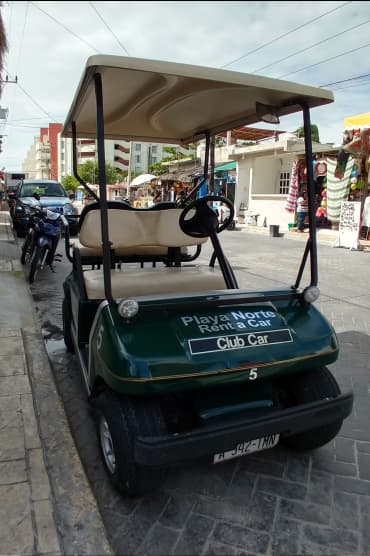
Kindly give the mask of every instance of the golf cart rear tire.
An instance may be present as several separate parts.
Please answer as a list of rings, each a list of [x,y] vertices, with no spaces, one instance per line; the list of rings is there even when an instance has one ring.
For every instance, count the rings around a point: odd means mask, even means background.
[[[341,392],[336,380],[330,371],[325,366],[321,368],[307,372],[290,380],[290,384],[289,388],[294,397],[297,404],[302,404],[321,400],[327,398],[334,398],[339,396]],[[331,441],[338,433],[341,428],[343,421],[340,419],[331,423],[323,425],[317,428],[293,435],[281,438],[281,443],[294,450],[300,451],[313,450],[321,447]]]
[[[125,497],[132,497],[141,496],[159,487],[165,476],[165,469],[161,467],[148,467],[140,465],[135,462],[134,453],[135,438],[139,436],[156,436],[166,434],[166,429],[159,404],[149,399],[134,399],[116,394],[109,389],[98,396],[94,402],[94,406],[97,411],[97,434],[104,465],[110,479],[115,488]],[[103,446],[102,429],[108,427],[115,459],[114,468],[107,461],[106,450]]]
[[[69,298],[65,297],[63,298],[62,309],[63,331],[64,342],[68,352],[73,353],[75,352],[75,349],[71,331],[72,317],[70,302]]]

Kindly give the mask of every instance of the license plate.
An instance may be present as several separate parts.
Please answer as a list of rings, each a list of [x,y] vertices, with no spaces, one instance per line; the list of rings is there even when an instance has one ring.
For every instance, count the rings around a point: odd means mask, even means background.
[[[214,454],[213,459],[214,464],[218,463],[248,454],[254,452],[272,448],[278,444],[280,434],[276,434],[274,435],[269,435],[264,437],[249,441],[240,443],[236,445],[234,449],[224,452]]]

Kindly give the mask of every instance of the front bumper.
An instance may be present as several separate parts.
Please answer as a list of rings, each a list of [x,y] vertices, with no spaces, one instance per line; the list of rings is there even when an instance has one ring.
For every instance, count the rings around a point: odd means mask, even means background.
[[[326,399],[281,410],[274,411],[264,416],[256,418],[228,420],[225,424],[209,425],[189,432],[159,437],[139,437],[135,443],[135,458],[138,464],[149,466],[158,466],[178,463],[215,454],[233,449],[239,443],[279,433],[283,436],[290,436],[307,430],[311,430],[336,421],[345,419],[351,412],[353,404],[353,395],[351,391],[332,399]]]

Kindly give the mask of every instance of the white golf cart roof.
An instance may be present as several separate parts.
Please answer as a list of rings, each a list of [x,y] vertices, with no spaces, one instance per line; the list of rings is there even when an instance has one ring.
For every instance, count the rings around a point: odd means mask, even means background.
[[[301,110],[300,104],[304,103],[310,108],[333,102],[333,94],[328,90],[256,75],[192,65],[109,55],[97,55],[89,58],[61,133],[63,137],[72,137],[72,121],[76,124],[77,137],[96,138],[96,106],[94,73],[102,76],[105,138],[149,142],[184,144],[200,139],[207,133],[213,135],[243,125],[250,125],[262,121],[257,113],[256,102],[272,106],[275,115],[287,115]]]

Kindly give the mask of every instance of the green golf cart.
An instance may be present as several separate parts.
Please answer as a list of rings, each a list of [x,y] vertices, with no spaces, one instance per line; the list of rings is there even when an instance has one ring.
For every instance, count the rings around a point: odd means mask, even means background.
[[[264,77],[199,66],[106,55],[89,57],[61,134],[72,138],[75,176],[94,199],[81,213],[78,241],[71,247],[67,239],[67,253],[72,269],[64,283],[63,318],[65,346],[78,357],[88,397],[96,413],[98,438],[106,471],[116,488],[125,496],[139,496],[160,484],[169,466],[183,465],[195,458],[206,458],[211,465],[283,443],[294,450],[310,450],[321,447],[337,435],[345,418],[352,412],[353,392],[342,393],[328,366],[338,358],[338,342],[334,329],[313,304],[319,295],[310,127],[310,109],[333,102],[331,91]],[[212,194],[215,135],[238,126],[263,122],[277,123],[280,116],[303,112],[307,167],[310,230],[294,285],[285,288],[262,290],[240,288],[234,272],[222,247],[219,234],[232,223],[235,208],[227,198]],[[205,139],[206,149],[203,180],[179,203],[162,203],[148,209],[137,209],[124,202],[107,200],[105,169],[105,139],[172,143],[182,145]],[[99,166],[99,196],[77,175],[77,138],[96,138]],[[212,206],[216,200],[229,208],[227,217],[221,224]],[[202,263],[199,254],[206,244],[212,248],[209,264]],[[210,174],[209,193],[200,197],[199,192]],[[302,278],[309,275],[308,283],[301,286]]]

